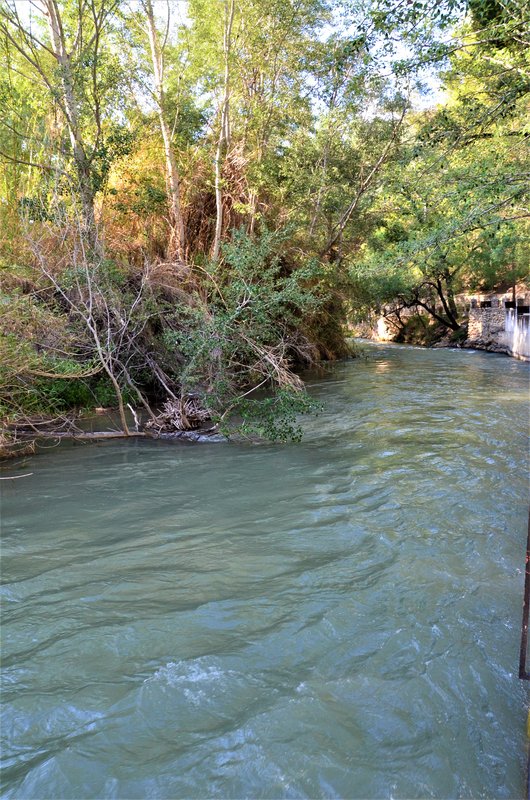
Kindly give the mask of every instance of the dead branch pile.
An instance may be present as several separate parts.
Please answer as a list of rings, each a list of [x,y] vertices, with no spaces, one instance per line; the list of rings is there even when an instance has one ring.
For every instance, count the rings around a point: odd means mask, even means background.
[[[186,200],[185,218],[187,237],[190,251],[189,256],[200,252],[205,253],[210,250],[215,230],[216,204],[209,164],[197,162],[195,166],[193,182],[188,188]],[[230,230],[244,224],[247,218],[249,202],[251,198],[247,179],[248,159],[243,153],[243,146],[238,146],[227,153],[222,166],[223,238],[228,240]]]
[[[159,260],[150,265],[145,272],[145,280],[147,284],[152,289],[172,300],[176,300],[190,306],[194,300],[194,295],[197,290],[197,280],[191,267],[186,264]]]
[[[29,415],[19,412],[17,420],[11,423],[4,421],[0,421],[0,447],[0,459],[29,455],[35,453],[37,440],[42,437],[57,436],[65,435],[73,437],[79,430],[75,424],[74,417],[62,416],[54,418],[42,415]]]
[[[20,413],[16,421],[8,425],[0,432],[11,437],[33,435],[36,439],[42,433],[50,434],[53,433],[78,433],[81,429],[76,425],[75,418],[75,414],[65,415],[54,417],[39,414],[31,415]]]
[[[188,187],[186,194],[186,201],[184,209],[187,239],[188,243],[193,243],[189,255],[199,252],[205,253],[209,251],[214,234],[216,210],[215,197],[211,187],[211,178],[209,164],[198,161],[194,166],[195,172],[193,180]]]
[[[306,366],[315,366],[319,360],[319,353],[318,346],[300,331],[296,331],[286,338],[288,350],[293,360],[297,363]]]
[[[148,421],[145,426],[146,428],[154,431],[159,435],[161,432],[193,430],[198,428],[205,422],[211,419],[210,413],[202,407],[197,397],[186,395],[183,397],[169,400],[165,402],[160,413]]]
[[[243,153],[243,147],[239,146],[232,149],[226,156],[222,169],[223,191],[223,233],[225,237],[232,228],[237,228],[245,222],[245,214],[241,210],[243,206],[248,206],[250,199],[250,194],[247,177],[248,160]]]
[[[282,340],[275,346],[271,346],[263,345],[255,341],[244,334],[240,334],[241,338],[254,353],[258,356],[258,360],[253,364],[251,368],[256,374],[261,376],[266,380],[273,380],[280,388],[284,388],[299,392],[303,386],[303,381],[291,369],[287,355],[287,346],[286,341]]]

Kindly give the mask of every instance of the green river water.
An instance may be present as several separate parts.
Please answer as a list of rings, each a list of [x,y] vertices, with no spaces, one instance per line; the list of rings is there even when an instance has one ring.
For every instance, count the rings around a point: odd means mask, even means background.
[[[2,483],[3,583],[3,798],[30,798],[520,798],[524,795],[526,688],[517,676],[528,502],[528,365],[486,353],[367,345],[367,359],[337,364],[323,377],[310,377],[310,390],[325,406],[321,416],[306,421],[302,444],[175,443],[143,441],[64,446],[27,460],[18,470],[32,476]],[[2,474],[18,474],[12,464]]]

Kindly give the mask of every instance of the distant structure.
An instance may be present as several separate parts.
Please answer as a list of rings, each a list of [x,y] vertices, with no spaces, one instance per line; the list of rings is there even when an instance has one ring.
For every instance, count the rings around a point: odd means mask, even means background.
[[[466,341],[452,339],[449,335],[433,346],[452,346],[478,349],[507,354],[524,361],[530,361],[530,289],[524,284],[520,284],[506,292],[493,292],[481,294],[460,294],[454,297],[463,319],[468,318]],[[390,306],[383,310],[377,321],[372,320],[359,335],[365,335],[378,341],[394,341],[410,318],[424,314],[424,310],[417,306],[399,308]],[[436,310],[443,316],[444,309],[437,306]]]
[[[530,361],[530,294],[526,292],[513,299],[513,294],[500,295],[496,294],[472,296],[470,300],[468,327],[468,336],[465,346],[491,350],[499,352],[505,352],[521,360]]]

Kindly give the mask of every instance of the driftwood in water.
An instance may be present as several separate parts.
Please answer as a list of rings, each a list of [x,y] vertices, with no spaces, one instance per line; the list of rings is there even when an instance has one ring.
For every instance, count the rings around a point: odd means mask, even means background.
[[[178,432],[196,430],[200,428],[204,422],[211,420],[209,412],[201,406],[199,401],[195,396],[187,395],[183,397],[169,400],[165,402],[160,413],[148,421],[145,425],[146,429],[152,430],[159,434],[163,432]]]
[[[27,418],[5,431],[11,446],[31,441],[33,446],[36,441],[44,439],[82,441],[102,441],[106,440],[147,438],[153,440],[157,439],[198,441],[204,437],[211,439],[211,434],[216,433],[216,426],[204,427],[205,423],[210,420],[210,414],[200,404],[195,396],[185,395],[184,397],[167,400],[158,416],[154,415],[145,425],[143,430],[138,430],[140,423],[138,416],[131,407],[137,429],[133,431],[128,428],[120,430],[100,431],[85,431],[78,427],[72,418],[64,417],[51,420],[41,417]]]
[[[123,438],[136,438],[140,437],[157,438],[156,436],[145,432],[131,432],[127,433],[123,431],[82,431],[78,430],[70,431],[44,431],[38,431],[38,433],[26,431],[17,431],[17,438],[48,438],[59,439],[82,440],[108,439]]]
[[[128,439],[145,438],[153,440],[164,440],[168,441],[175,440],[197,441],[204,437],[212,440],[212,434],[216,434],[216,428],[214,426],[207,428],[203,428],[185,431],[174,431],[150,432],[146,431],[126,433],[122,431],[97,431],[93,432],[85,431],[41,431],[37,434],[27,431],[17,432],[17,439],[64,439],[74,441],[91,441],[115,439]],[[217,439],[225,438],[217,435]]]

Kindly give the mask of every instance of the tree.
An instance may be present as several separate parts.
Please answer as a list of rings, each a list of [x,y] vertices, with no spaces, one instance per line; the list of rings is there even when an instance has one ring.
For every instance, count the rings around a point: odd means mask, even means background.
[[[528,192],[526,176],[526,144],[523,138],[506,136],[506,120],[489,136],[471,137],[448,151],[447,143],[417,143],[395,164],[387,170],[384,193],[378,199],[378,213],[373,213],[373,229],[358,258],[350,260],[350,268],[359,301],[366,306],[419,307],[444,326],[457,331],[462,321],[454,296],[460,291],[508,285],[527,276],[528,269],[524,254],[524,242],[528,242],[529,231]],[[432,118],[426,123],[432,133]]]
[[[460,291],[506,286],[528,275],[523,253],[529,230],[527,162],[529,75],[528,51],[525,47],[527,9],[519,1],[502,5],[478,0],[470,5],[470,14],[462,21],[462,10],[455,2],[436,6],[425,2],[401,11],[392,19],[392,25],[414,28],[413,43],[430,41],[429,59],[446,67],[441,73],[446,94],[444,102],[436,109],[416,116],[397,161],[386,169],[384,190],[372,212],[372,229],[358,257],[349,260],[359,304],[366,306],[418,307],[443,326],[456,331],[462,320],[453,295]],[[450,40],[441,45],[432,34],[432,17],[444,24],[461,16]],[[414,56],[406,68],[413,68]]]
[[[142,7],[145,13],[146,17],[154,80],[154,95],[157,107],[164,146],[166,169],[166,180],[170,205],[170,223],[171,233],[169,251],[170,256],[174,256],[181,261],[185,261],[186,245],[185,230],[181,206],[180,187],[180,182],[176,160],[174,156],[172,134],[167,119],[167,110],[164,83],[164,51],[166,42],[161,43],[156,25],[152,0],[141,0]],[[168,28],[170,23],[170,12],[168,3]]]
[[[119,0],[71,0],[63,4],[55,0],[42,0],[31,4],[29,14],[22,18],[15,0],[0,0],[0,32],[9,51],[8,73],[20,74],[26,82],[34,82],[46,91],[51,108],[55,108],[67,130],[69,142],[68,155],[74,167],[74,185],[79,201],[87,242],[94,253],[102,255],[102,244],[98,233],[95,213],[95,196],[108,171],[105,135],[109,132],[106,122],[105,106],[112,84],[116,85],[116,64],[106,47],[108,32]],[[29,162],[25,165],[61,173],[61,165],[52,160],[51,165]],[[16,131],[24,141],[31,138],[28,130]],[[9,161],[16,160],[16,155],[4,152],[3,157]],[[13,130],[19,127],[8,119],[3,124]],[[66,143],[60,142],[59,147],[63,159],[65,155]]]
[[[232,32],[235,10],[235,0],[225,0],[224,7],[223,52],[224,61],[223,92],[221,104],[218,141],[214,159],[215,167],[216,220],[214,242],[212,250],[212,257],[214,261],[218,261],[223,224],[223,208],[221,178],[221,171],[223,158],[230,146],[231,135],[230,124],[230,87]]]

